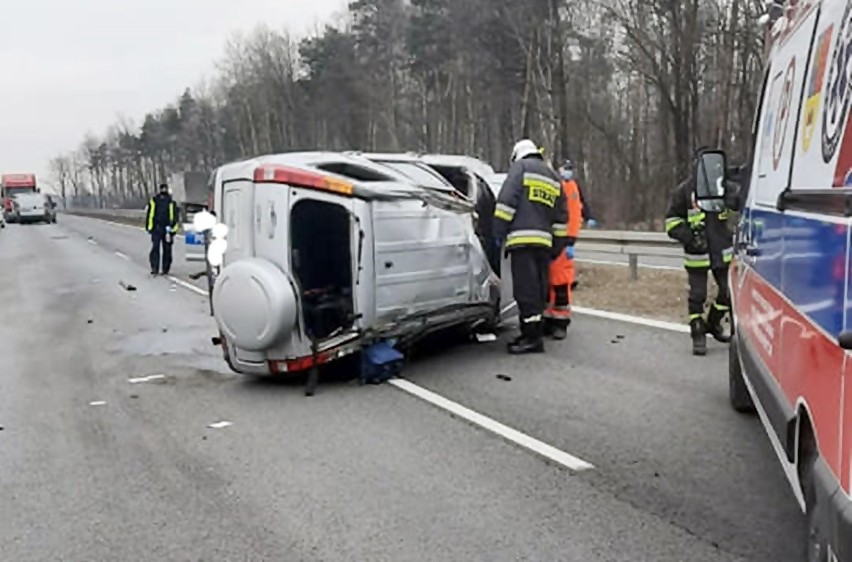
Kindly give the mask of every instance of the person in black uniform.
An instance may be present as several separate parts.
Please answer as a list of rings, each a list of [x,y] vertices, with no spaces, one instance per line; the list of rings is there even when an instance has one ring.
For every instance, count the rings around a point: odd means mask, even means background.
[[[543,315],[548,297],[550,263],[564,250],[567,243],[567,207],[560,179],[544,160],[541,152],[531,140],[525,139],[518,142],[513,149],[510,168],[500,191],[494,214],[494,234],[497,245],[511,255],[511,268],[514,297],[520,313],[520,336],[507,345],[510,354],[544,353],[544,334]]]
[[[168,276],[172,261],[172,247],[174,235],[177,230],[179,215],[176,202],[172,198],[167,184],[160,184],[159,193],[151,198],[146,208],[146,230],[151,237],[152,247],[149,256],[152,275],[158,275],[160,271],[161,248],[162,246],[162,273]]]
[[[730,295],[728,283],[728,271],[733,255],[733,234],[728,224],[730,213],[738,208],[736,193],[727,193],[733,186],[727,181],[723,155],[712,154],[701,164],[705,148],[695,151],[691,175],[673,191],[666,217],[665,226],[668,236],[680,242],[684,248],[684,265],[688,274],[689,291],[688,296],[688,309],[694,356],[706,355],[706,333],[710,334],[718,341],[725,343],[731,340],[725,334],[721,322],[730,310]],[[717,297],[705,320],[704,309],[707,298],[707,272],[711,272],[718,287]]]

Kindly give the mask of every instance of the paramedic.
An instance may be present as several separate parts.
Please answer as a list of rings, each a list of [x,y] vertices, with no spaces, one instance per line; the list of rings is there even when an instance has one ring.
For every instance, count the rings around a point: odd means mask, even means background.
[[[545,333],[552,336],[556,340],[564,340],[567,334],[567,329],[571,322],[571,292],[574,286],[575,279],[574,256],[574,248],[583,219],[583,208],[577,183],[573,175],[573,164],[569,159],[559,168],[559,174],[562,180],[562,188],[566,200],[568,221],[567,226],[567,248],[551,262],[549,270],[549,294],[547,307],[544,313],[545,325]]]
[[[728,269],[733,256],[733,235],[728,225],[728,220],[732,210],[723,193],[711,191],[706,180],[696,181],[696,171],[705,169],[699,166],[704,149],[699,149],[694,156],[691,175],[673,191],[666,217],[665,226],[667,235],[682,244],[685,252],[684,263],[688,276],[688,309],[694,356],[706,356],[706,333],[710,334],[718,341],[727,343],[731,339],[724,334],[721,322],[730,309],[730,296],[728,282]],[[711,271],[718,287],[717,297],[705,321],[703,312],[707,295],[707,273]],[[718,176],[720,182],[724,180],[725,174],[725,169],[707,171],[708,176]]]
[[[172,247],[174,234],[177,230],[179,217],[176,203],[172,198],[167,184],[160,184],[159,193],[151,198],[146,208],[146,230],[151,237],[152,246],[149,256],[152,275],[157,275],[160,271],[160,250],[162,245],[162,274],[169,275],[172,259]]]
[[[516,143],[511,156],[511,165],[499,194],[495,212],[494,230],[497,243],[511,255],[511,267],[514,297],[520,313],[520,336],[507,345],[510,354],[540,353],[544,351],[544,334],[543,315],[547,300],[549,281],[549,267],[552,260],[565,250],[567,231],[566,202],[558,177],[545,162],[537,146],[528,138]]]

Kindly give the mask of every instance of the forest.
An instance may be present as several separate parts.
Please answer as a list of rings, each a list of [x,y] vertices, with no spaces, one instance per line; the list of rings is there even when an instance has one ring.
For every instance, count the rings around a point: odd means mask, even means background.
[[[137,124],[126,118],[50,161],[57,192],[72,205],[141,207],[157,185],[175,171],[208,171],[230,161],[268,153],[299,150],[345,150],[458,153],[476,156],[505,171],[513,142],[529,135],[557,162],[572,158],[589,205],[606,228],[659,229],[669,192],[688,172],[693,149],[701,145],[724,147],[732,163],[743,162],[750,152],[752,122],[763,72],[764,30],[757,21],[766,9],[760,0],[352,0],[344,14],[311,36],[296,37],[286,31],[262,26],[228,41],[211,77],[176,94],[174,104],[152,110]]]

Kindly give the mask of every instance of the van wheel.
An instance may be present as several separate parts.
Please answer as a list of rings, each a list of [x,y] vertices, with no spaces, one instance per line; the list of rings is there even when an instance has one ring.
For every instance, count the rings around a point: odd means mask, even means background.
[[[756,411],[750,394],[744,382],[742,369],[739,357],[737,339],[732,339],[729,348],[729,398],[731,405],[735,411],[742,413],[753,413]]]

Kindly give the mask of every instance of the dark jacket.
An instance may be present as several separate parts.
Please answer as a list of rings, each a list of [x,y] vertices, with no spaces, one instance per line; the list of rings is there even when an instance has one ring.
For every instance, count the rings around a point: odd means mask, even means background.
[[[151,232],[157,231],[164,232],[168,226],[174,228],[178,225],[179,215],[177,205],[169,194],[160,193],[151,198],[146,208],[146,231]]]
[[[525,247],[543,247],[553,249],[555,254],[564,249],[567,242],[567,206],[561,182],[554,171],[540,158],[533,156],[513,162],[500,191],[494,215],[494,234],[499,241],[504,239],[507,250]]]
[[[702,268],[722,268],[728,265],[732,258],[733,235],[728,224],[732,209],[727,208],[720,212],[710,212],[700,209],[694,201],[695,185],[691,175],[690,179],[680,184],[672,193],[665,223],[666,231],[669,237],[678,241],[685,247],[684,266],[689,269]]]

